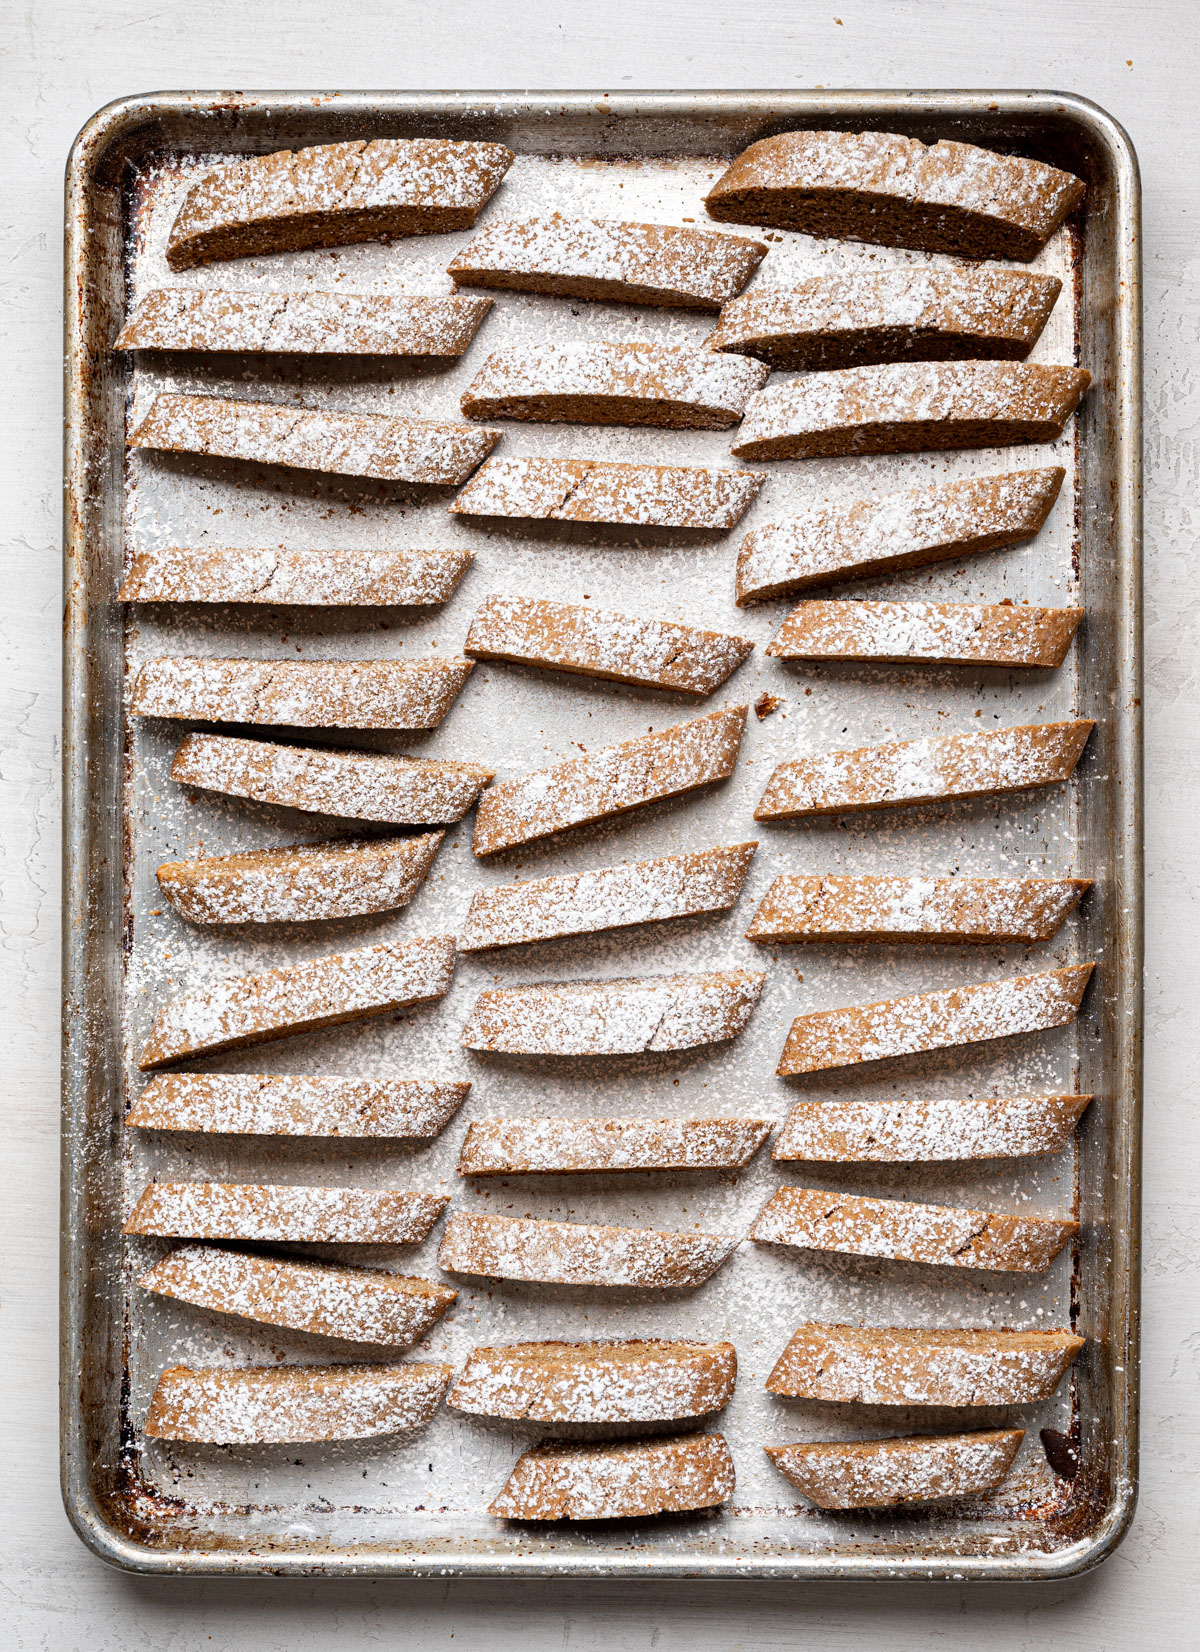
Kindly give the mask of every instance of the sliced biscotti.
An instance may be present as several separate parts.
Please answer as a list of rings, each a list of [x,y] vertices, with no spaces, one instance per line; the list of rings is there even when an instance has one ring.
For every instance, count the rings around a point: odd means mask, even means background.
[[[472,1123],[464,1140],[457,1165],[460,1176],[561,1173],[674,1171],[740,1167],[749,1162],[770,1133],[771,1121],[739,1118],[497,1118]]]
[[[844,505],[817,505],[781,522],[768,524],[747,534],[738,552],[735,599],[740,607],[814,586],[883,574],[1004,547],[1035,537],[1042,527],[1059,492],[1065,473],[1060,466],[965,479]]]
[[[531,457],[490,460],[447,508],[453,513],[487,517],[522,518],[570,522],[723,531],[733,527],[749,507],[764,482],[764,474],[750,471]]]
[[[1065,1329],[1025,1331],[977,1329],[873,1327],[810,1323],[799,1326],[766,1381],[768,1391],[786,1396],[834,1402],[886,1405],[982,1406],[1024,1404],[1050,1397],[1086,1340]]]
[[[846,941],[1036,942],[1051,939],[1092,881],[1072,878],[1056,879],[784,875],[774,880],[752,920],[747,937],[763,944]]]
[[[291,1185],[247,1185],[207,1182],[152,1182],[146,1187],[122,1229],[123,1234],[218,1240],[414,1244],[423,1240],[449,1203],[449,1197],[418,1192]]]
[[[1073,174],[1034,160],[945,139],[931,145],[892,132],[789,131],[756,142],[742,152],[712,188],[705,203],[710,216],[719,220],[770,225],[811,234],[950,253],[969,258],[1034,259],[1051,235],[1083,199],[1086,185]]]
[[[778,1189],[764,1205],[749,1232],[751,1240],[809,1250],[947,1266],[1027,1273],[1045,1271],[1080,1225],[1072,1219],[1019,1216],[895,1200],[858,1197],[822,1190],[787,1187]]]
[[[736,903],[758,844],[751,842],[583,873],[521,882],[475,892],[458,943],[461,951],[474,951],[604,931],[615,928],[727,910]]]
[[[126,1126],[137,1128],[257,1136],[297,1136],[355,1138],[426,1138],[438,1135],[465,1100],[471,1086],[468,1081],[416,1079],[363,1079],[261,1074],[165,1074],[151,1080],[126,1115]]]
[[[123,327],[113,348],[212,352],[461,357],[491,307],[492,300],[460,297],[413,297],[333,291],[274,292],[191,289],[152,289]]]
[[[668,621],[530,598],[490,596],[476,613],[463,647],[469,658],[532,665],[605,680],[649,686],[701,696],[711,693],[751,654],[753,643],[739,636],[707,631]]]
[[[1064,1095],[922,1100],[851,1100],[801,1101],[792,1106],[774,1143],[772,1157],[780,1161],[835,1162],[942,1162],[1058,1153],[1066,1144],[1078,1120],[1092,1099],[1090,1095]]]
[[[140,1070],[151,1070],[186,1058],[255,1044],[354,1021],[445,996],[451,984],[455,960],[454,936],[439,936],[363,948],[257,974],[225,977],[208,987],[174,998],[160,1011],[139,1060]]]
[[[118,598],[126,602],[252,603],[306,606],[368,606],[435,605],[449,600],[473,559],[471,552],[456,550],[309,550],[277,548],[196,548],[169,546],[135,552]]]
[[[451,1365],[414,1363],[401,1365],[229,1368],[192,1369],[181,1365],[164,1370],[158,1378],[144,1430],[152,1438],[215,1444],[276,1444],[371,1438],[421,1428],[430,1421],[454,1372]]]
[[[1009,1429],[950,1435],[889,1438],[850,1442],[798,1443],[764,1448],[773,1465],[815,1505],[824,1509],[876,1508],[983,1493],[995,1489],[1008,1474],[1024,1436],[1024,1429]]]
[[[302,922],[388,911],[406,905],[423,882],[445,835],[439,830],[412,837],[339,841],[162,863],[155,872],[159,888],[172,907],[188,921],[199,924],[230,923]]]
[[[852,368],[805,376],[792,383],[759,391],[751,398],[731,450],[737,457],[752,460],[791,459],[1015,445],[1056,440],[1091,381],[1086,370],[1042,364],[986,361],[902,364]]]
[[[348,141],[251,157],[209,170],[190,188],[172,225],[166,254],[169,267],[178,270],[217,260],[469,228],[512,164],[513,152],[501,144],[428,138],[390,139]]]
[[[771,369],[747,356],[723,355],[699,348],[637,343],[578,341],[511,345],[497,351],[488,358],[460,400],[465,417],[601,424],[644,425],[682,429],[728,429],[739,421],[749,396],[764,385]]]
[[[1073,1022],[1094,966],[1090,963],[1006,980],[993,981],[803,1015],[794,1019],[776,1072],[781,1076],[791,1076],[1054,1028]]]
[[[379,1271],[282,1259],[194,1243],[174,1250],[137,1280],[144,1290],[216,1313],[329,1338],[396,1348],[408,1347],[424,1335],[456,1299],[458,1292],[434,1281]]]
[[[882,662],[925,662],[1055,668],[1061,665],[1083,615],[1083,608],[914,602],[810,601],[801,603],[789,614],[765,651],[783,659]]]
[[[717,309],[741,290],[768,251],[764,243],[743,237],[665,225],[555,216],[491,222],[481,228],[447,268],[457,286],[497,288],[597,300],[697,309]]]
[[[478,999],[459,1040],[463,1046],[480,1051],[557,1056],[595,1056],[684,1049],[735,1038],[745,1027],[757,1003],[766,976],[761,971],[733,970],[684,975],[535,984],[484,991]]]
[[[959,798],[985,797],[1027,790],[1064,781],[1071,775],[1094,724],[1091,720],[1079,719],[829,752],[780,764],[773,772],[755,810],[755,819],[765,820],[888,808]]]
[[[728,1342],[629,1340],[580,1343],[549,1341],[474,1348],[446,1400],[450,1407],[471,1414],[547,1422],[619,1422],[680,1421],[709,1414],[726,1406],[735,1388],[737,1364],[735,1347]]]
[[[472,806],[495,772],[480,764],[422,760],[375,753],[289,746],[223,735],[191,733],[180,744],[170,770],[171,779],[183,785],[308,812],[401,825],[433,825],[457,821]]]
[[[431,485],[453,485],[465,481],[497,443],[502,432],[475,425],[430,422],[372,413],[347,413],[200,395],[160,393],[128,440],[130,447],[189,453],[326,473]]]
[[[473,853],[483,857],[572,828],[620,815],[645,805],[685,794],[729,777],[736,763],[748,707],[735,706],[494,786],[480,802],[473,835]]]
[[[731,1497],[735,1484],[734,1462],[722,1435],[695,1435],[584,1446],[566,1442],[544,1442],[522,1454],[506,1484],[487,1511],[495,1517],[516,1520],[578,1520],[635,1518],[714,1507]]]
[[[695,1232],[687,1233],[493,1216],[459,1211],[448,1220],[438,1252],[438,1264],[447,1271],[476,1276],[534,1282],[608,1287],[689,1288],[702,1284],[727,1260],[739,1242],[736,1237]]]

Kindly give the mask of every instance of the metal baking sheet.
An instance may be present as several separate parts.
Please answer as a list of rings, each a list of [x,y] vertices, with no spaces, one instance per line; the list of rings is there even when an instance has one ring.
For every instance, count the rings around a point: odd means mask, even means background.
[[[1084,99],[1037,93],[764,93],[751,94],[174,94],[119,102],[94,117],[72,152],[67,193],[63,1470],[67,1509],[84,1539],[111,1562],[142,1571],[715,1576],[1062,1576],[1094,1564],[1120,1539],[1135,1501],[1140,1030],[1139,300],[1137,164],[1121,129]],[[1083,223],[1057,234],[1036,264],[1066,286],[1033,359],[1087,365],[1095,380],[1074,427],[1054,446],[764,465],[768,483],[737,531],[710,538],[474,526],[447,513],[448,493],[124,450],[124,430],[157,390],[195,390],[318,406],[456,418],[459,394],[490,348],[533,338],[702,340],[710,315],[501,293],[467,356],[454,363],[112,353],[122,315],[153,285],[281,289],[299,283],[392,293],[449,292],[445,264],[470,233],[260,258],[172,275],[162,255],[171,218],[199,167],[226,156],[369,135],[499,138],[518,155],[487,216],[553,212],[705,225],[701,196],[732,154],[768,132],[803,126],[879,128],[1014,148],[1075,169],[1090,185]],[[649,1522],[507,1527],[485,1513],[522,1446],[547,1432],[440,1413],[416,1438],[289,1450],[180,1447],[146,1439],[140,1428],[158,1370],[175,1362],[239,1364],[333,1358],[326,1349],[146,1296],[133,1277],[169,1245],[118,1237],[123,1214],[150,1177],[408,1186],[451,1193],[456,1209],[744,1234],[770,1190],[791,1183],[1028,1212],[1078,1210],[1082,1236],[1046,1276],[1022,1277],[811,1256],[747,1243],[697,1292],[612,1292],[461,1281],[456,1306],[407,1357],[461,1361],[477,1342],[650,1334],[733,1339],[739,1354],[738,1392],[718,1421],[737,1461],[737,1492],[721,1511]],[[469,852],[470,819],[453,828],[425,886],[399,914],[296,928],[193,930],[157,897],[153,869],[163,859],[328,836],[314,817],[182,791],[166,775],[182,725],[129,718],[127,689],[141,660],[166,652],[294,658],[457,655],[476,605],[491,592],[545,595],[738,631],[760,647],[707,703],[505,666],[479,665],[443,726],[422,739],[323,736],[331,742],[490,762],[506,777],[767,693],[781,702],[764,718],[752,714],[734,779],[710,792],[481,864]],[[439,1139],[419,1146],[158,1136],[123,1130],[122,1116],[142,1085],[133,1060],[163,999],[219,977],[396,937],[455,931],[477,887],[756,837],[760,846],[738,908],[728,916],[460,959],[453,991],[439,1005],[194,1064],[200,1070],[470,1077],[471,1098]],[[740,533],[797,505],[1057,461],[1069,480],[1035,543],[838,591],[1086,605],[1078,644],[1060,672],[784,665],[761,652],[787,603],[736,610],[731,579]],[[1079,1327],[1090,1342],[1054,1401],[1016,1413],[1029,1432],[1012,1476],[992,1498],[906,1514],[828,1515],[807,1506],[765,1460],[762,1444],[994,1423],[1014,1415],[837,1408],[777,1400],[762,1385],[790,1333],[802,1321]],[[783,1114],[798,1095],[945,1096],[1077,1089],[1096,1092],[1075,1144],[1058,1158],[944,1167],[775,1165],[765,1149],[738,1173],[461,1181],[453,1168],[468,1121],[503,1114]],[[772,877],[784,870],[1086,874],[1097,886],[1052,944],[1030,948],[752,947],[742,932]],[[877,816],[755,826],[751,811],[773,764],[791,754],[1079,714],[1099,721],[1074,782],[1044,795]],[[555,1064],[468,1055],[457,1034],[485,984],[759,964],[769,979],[750,1029],[734,1044],[679,1054]],[[114,596],[131,551],[158,543],[315,546],[469,546],[476,562],[450,603],[435,610],[120,607]],[[1100,965],[1077,1024],[1057,1032],[790,1086],[773,1071],[795,1013],[1086,959]],[[505,424],[503,452],[731,465],[728,433]],[[771,231],[759,286],[829,270],[911,267],[950,260]],[[1057,1478],[1037,1440],[1041,1427],[1080,1431],[1080,1473]],[[437,1279],[437,1230],[423,1246],[353,1256]]]

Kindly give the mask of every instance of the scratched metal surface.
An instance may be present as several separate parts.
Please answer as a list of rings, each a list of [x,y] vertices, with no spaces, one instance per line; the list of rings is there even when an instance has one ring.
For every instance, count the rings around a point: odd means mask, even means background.
[[[455,931],[476,888],[757,837],[760,845],[738,908],[724,916],[460,959],[452,992],[434,1007],[194,1063],[194,1070],[470,1078],[470,1099],[438,1140],[415,1145],[161,1136],[109,1127],[107,1278],[122,1346],[114,1504],[149,1556],[179,1549],[187,1568],[710,1570],[1038,1570],[1090,1544],[1120,1495],[1111,1455],[1109,1202],[1100,1206],[1116,1115],[1136,1103],[1117,1080],[1110,1014],[1117,977],[1112,755],[1101,730],[1072,785],[1031,797],[806,823],[754,824],[751,811],[774,763],[799,753],[1100,712],[1120,693],[1117,584],[1088,543],[1089,437],[1100,446],[1109,415],[1102,383],[1059,443],[1018,449],[768,464],[760,498],[734,533],[706,539],[480,529],[446,513],[451,494],[142,452],[113,465],[109,542],[119,557],[152,545],[469,546],[476,561],[451,602],[429,611],[140,606],[123,617],[112,601],[118,560],[105,567],[110,628],[127,689],[142,660],[170,652],[278,659],[456,656],[476,606],[489,593],[540,595],[677,619],[755,639],[752,658],[706,702],[500,665],[479,665],[443,725],[427,737],[317,735],[331,742],[490,762],[504,778],[767,693],[780,702],[764,719],[751,714],[735,776],[717,789],[482,863],[470,855],[470,818],[451,829],[426,885],[402,912],[331,924],[214,930],[188,927],[158,897],[153,870],[164,859],[315,840],[357,827],[179,789],[166,772],[185,725],[121,717],[125,954],[120,986],[121,1110],[142,1087],[135,1057],[163,1000],[218,978],[384,940]],[[611,1291],[456,1280],[458,1303],[406,1357],[462,1362],[474,1344],[552,1337],[685,1336],[732,1339],[740,1356],[737,1394],[716,1422],[736,1457],[738,1490],[722,1511],[656,1523],[507,1529],[485,1513],[521,1447],[552,1430],[468,1419],[445,1409],[415,1438],[295,1449],[185,1447],[146,1439],[140,1428],[158,1371],[174,1363],[233,1365],[333,1359],[325,1344],[217,1318],[139,1292],[134,1275],[171,1247],[157,1240],[112,1241],[111,1228],[151,1177],[413,1187],[450,1193],[454,1209],[742,1234],[774,1187],[803,1184],[1016,1212],[1081,1212],[1086,1235],[1042,1277],[822,1257],[745,1243],[709,1283],[694,1292]],[[1065,464],[1069,479],[1035,543],[832,593],[1088,604],[1081,640],[1059,672],[782,665],[761,651],[789,604],[734,607],[731,574],[740,534],[801,504],[1046,463]],[[469,1121],[497,1115],[750,1114],[780,1120],[798,1095],[944,1096],[1068,1091],[1098,1090],[1075,1145],[1055,1158],[954,1166],[782,1166],[764,1149],[743,1172],[462,1181],[454,1166]],[[161,390],[199,391],[313,406],[458,418],[458,397],[492,347],[546,338],[702,341],[709,315],[501,293],[466,356],[454,364],[158,354],[106,360],[112,444]],[[768,1396],[762,1383],[800,1321],[1039,1327],[1070,1323],[1104,1333],[1048,1404],[972,1415],[810,1405]],[[1051,944],[1035,948],[752,947],[742,932],[772,877],[783,871],[1087,874],[1099,887]],[[482,986],[731,966],[765,967],[768,981],[749,1029],[732,1044],[677,1054],[554,1064],[470,1055],[457,1036]],[[1094,956],[1101,966],[1079,1023],[1053,1033],[790,1084],[773,1076],[789,1021],[798,1012],[1018,973]],[[699,117],[654,127],[639,154],[637,125],[608,122],[582,145],[552,112],[526,122],[526,145],[481,219],[549,212],[705,225],[701,196],[737,143]],[[829,1516],[806,1506],[762,1456],[762,1444],[996,1423],[1010,1417],[1029,1429],[1013,1475],[993,1497],[911,1515]],[[444,266],[471,233],[253,259],[174,275],[162,257],[169,225],[198,168],[229,151],[154,148],[124,175],[119,230],[127,308],[154,285],[429,293],[452,291]],[[505,423],[500,452],[730,465],[729,434]],[[1087,248],[1062,231],[1035,264],[1065,284],[1033,359],[1089,365]],[[756,289],[827,271],[954,261],[772,231]],[[439,1228],[418,1248],[309,1248],[436,1278]],[[1036,1431],[1069,1428],[1078,1412],[1086,1470],[1072,1483],[1050,1472]],[[113,1421],[93,1415],[96,1438],[111,1438]]]

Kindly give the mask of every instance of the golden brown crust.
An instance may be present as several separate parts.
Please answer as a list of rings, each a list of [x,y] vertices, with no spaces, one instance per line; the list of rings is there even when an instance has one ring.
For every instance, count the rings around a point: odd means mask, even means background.
[[[253,353],[459,357],[464,353],[493,303],[489,298],[419,297],[325,291],[269,292],[180,288],[150,290],[123,328],[113,348]]]
[[[627,1422],[680,1421],[719,1411],[732,1397],[738,1367],[733,1343],[650,1340],[579,1342],[548,1341],[474,1348],[447,1399],[449,1407],[472,1414],[546,1422]]]
[[[499,1518],[519,1520],[580,1520],[644,1517],[716,1506],[731,1497],[735,1483],[733,1459],[720,1435],[688,1435],[642,1442],[622,1441],[593,1447],[547,1441],[523,1453],[488,1512]]]
[[[763,1448],[775,1467],[818,1507],[826,1509],[875,1508],[977,1494],[994,1489],[1007,1476],[1024,1436],[1024,1429],[1010,1429],[963,1434],[882,1439],[848,1442],[801,1443]]]
[[[457,1211],[448,1220],[438,1252],[438,1265],[447,1271],[491,1278],[602,1287],[691,1288],[702,1284],[729,1258],[739,1241],[734,1237],[696,1232],[676,1232],[493,1216]]]
[[[133,1105],[125,1120],[127,1127],[241,1135],[370,1138],[428,1138],[438,1135],[468,1096],[470,1081],[331,1078],[302,1075],[242,1074],[163,1074],[151,1080]]]
[[[770,1121],[738,1118],[712,1119],[582,1118],[503,1118],[478,1121],[469,1126],[458,1160],[458,1173],[463,1176],[557,1173],[674,1171],[740,1167],[749,1162],[770,1133]]]
[[[774,880],[753,918],[746,937],[762,944],[817,942],[951,942],[955,943],[1036,942],[1051,939],[1092,882],[1087,879],[845,876],[784,875]]]
[[[188,547],[167,546],[135,552],[118,600],[146,602],[252,603],[326,607],[343,605],[362,606],[436,605],[448,601],[474,558],[465,550],[391,550]]]
[[[788,1113],[773,1147],[772,1157],[778,1161],[837,1162],[938,1162],[1045,1154],[1060,1152],[1092,1097],[1085,1095],[933,1100],[832,1100],[796,1102]]]
[[[763,473],[741,470],[530,457],[490,459],[447,508],[454,514],[717,531],[732,528],[747,510],[765,481]]]
[[[1078,607],[1049,608],[1005,603],[991,605],[912,602],[807,601],[790,612],[765,652],[784,659],[901,662],[911,661],[1055,668],[1061,665],[1085,610]]]
[[[152,1182],[146,1187],[122,1229],[123,1234],[198,1239],[338,1243],[419,1244],[449,1204],[449,1196],[403,1191],[284,1185],[244,1185],[209,1182]]]

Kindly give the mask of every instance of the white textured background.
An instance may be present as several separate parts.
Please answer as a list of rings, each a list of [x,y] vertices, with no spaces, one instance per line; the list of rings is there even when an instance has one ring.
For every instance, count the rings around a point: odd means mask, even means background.
[[[1188,0],[557,0],[394,0],[390,6],[310,0],[0,0],[0,304],[4,393],[0,400],[0,605],[0,959],[6,1104],[0,1154],[0,1476],[0,1645],[63,1652],[191,1652],[195,1648],[318,1649],[384,1645],[507,1649],[778,1649],[812,1642],[826,1648],[1097,1649],[1200,1647],[1199,1313],[1200,1031],[1195,824],[1200,806],[1200,594],[1193,575],[1200,412],[1200,119],[1200,7]],[[1074,1582],[1036,1586],[924,1584],[787,1585],[234,1582],[130,1579],[107,1570],[72,1535],[58,1501],[56,1368],[57,1211],[61,173],[71,139],[93,110],[116,96],[165,88],[763,88],[816,86],[1054,87],[1093,97],[1126,125],[1140,154],[1145,192],[1148,991],[1142,1497],[1131,1535],[1102,1569]]]

